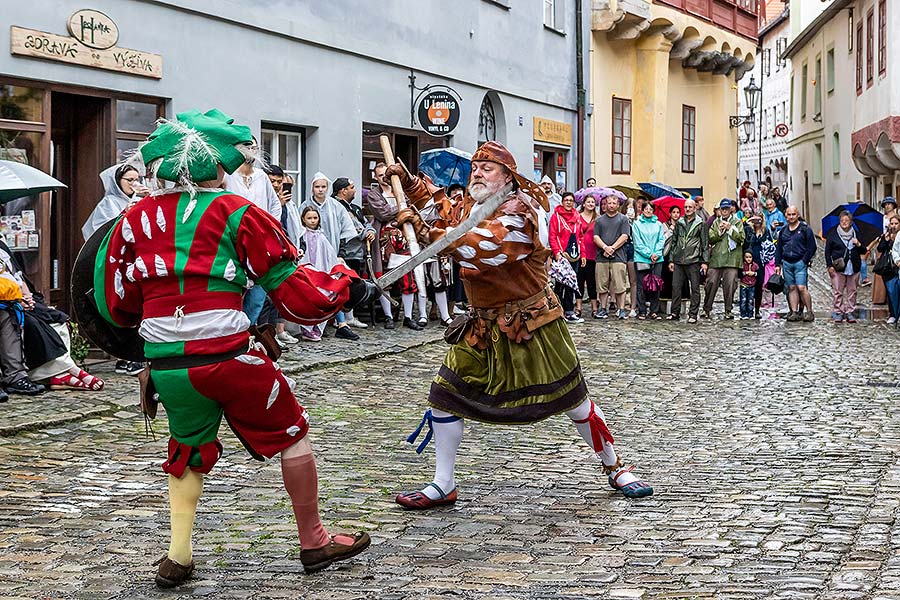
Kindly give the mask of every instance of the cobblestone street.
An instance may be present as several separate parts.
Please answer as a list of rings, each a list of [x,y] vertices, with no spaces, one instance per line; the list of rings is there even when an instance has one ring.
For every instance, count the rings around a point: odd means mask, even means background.
[[[167,551],[168,520],[162,463],[166,443],[164,415],[154,423],[156,441],[147,437],[136,407],[135,379],[109,374],[106,392],[92,397],[54,392],[32,400],[17,396],[0,408],[6,428],[0,440],[4,484],[0,490],[0,596],[7,598],[492,598],[816,598],[824,600],[900,598],[900,418],[895,368],[885,362],[883,350],[897,347],[897,332],[881,324],[835,325],[822,317],[812,324],[765,320],[688,324],[590,321],[572,328],[595,399],[603,406],[621,452],[656,489],[654,497],[630,502],[610,490],[569,420],[560,415],[539,425],[513,428],[467,423],[458,466],[460,501],[452,508],[425,513],[402,512],[392,496],[431,480],[433,447],[418,456],[403,439],[420,421],[430,381],[445,348],[439,343],[402,349],[425,339],[421,334],[365,334],[360,356],[382,356],[347,364],[330,364],[331,339],[299,360],[294,349],[283,363],[294,374],[313,419],[312,438],[317,449],[323,517],[330,528],[370,530],[372,550],[340,566],[312,576],[303,576],[294,524],[276,460],[263,465],[250,460],[231,433],[222,431],[226,452],[206,483],[196,527],[194,580],[173,593],[153,586],[154,562]],[[757,371],[758,388],[746,383],[750,370]]]

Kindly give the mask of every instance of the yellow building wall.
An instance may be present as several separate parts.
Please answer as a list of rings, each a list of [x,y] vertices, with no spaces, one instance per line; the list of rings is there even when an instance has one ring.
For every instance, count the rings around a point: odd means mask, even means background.
[[[605,32],[593,31],[591,46],[591,101],[593,105],[591,140],[591,174],[601,186],[620,185],[636,186],[638,182],[659,181],[678,187],[703,188],[707,209],[724,197],[732,198],[736,195],[738,130],[729,128],[728,117],[737,113],[737,94],[749,81],[734,82],[734,76],[714,75],[683,67],[681,60],[670,60],[671,43],[660,34],[642,35],[632,40],[617,40]],[[725,50],[751,59],[756,50],[754,43],[677,12],[654,5],[654,25],[672,23],[702,40],[701,50]],[[614,96],[632,100],[632,127],[631,174],[612,175],[612,100]],[[696,107],[695,172],[682,173],[682,105]],[[661,16],[670,19],[660,23]]]

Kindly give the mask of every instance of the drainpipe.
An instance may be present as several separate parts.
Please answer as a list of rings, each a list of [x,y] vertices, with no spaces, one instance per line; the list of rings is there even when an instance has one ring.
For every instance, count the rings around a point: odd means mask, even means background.
[[[577,148],[576,185],[573,189],[579,189],[584,181],[585,115],[585,93],[584,70],[583,41],[583,0],[575,0],[576,10],[575,15],[576,25],[575,29],[576,55],[576,71],[577,123]]]

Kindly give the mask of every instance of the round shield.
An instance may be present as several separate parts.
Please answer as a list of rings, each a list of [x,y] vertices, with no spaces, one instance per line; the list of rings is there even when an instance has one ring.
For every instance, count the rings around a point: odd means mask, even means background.
[[[144,342],[140,337],[136,328],[122,328],[114,326],[102,317],[94,300],[94,267],[98,251],[105,237],[116,221],[114,218],[96,230],[81,249],[75,261],[71,278],[71,295],[74,317],[79,326],[79,332],[102,350],[117,358],[137,362],[144,362]]]

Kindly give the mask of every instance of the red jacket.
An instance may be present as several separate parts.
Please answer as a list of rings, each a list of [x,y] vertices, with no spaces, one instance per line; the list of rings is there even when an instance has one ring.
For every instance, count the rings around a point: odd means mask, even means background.
[[[579,252],[583,253],[584,230],[588,226],[575,209],[567,210],[561,205],[556,207],[555,211],[551,217],[549,223],[549,240],[550,248],[554,256],[558,253],[564,252],[568,246],[571,235],[575,234],[577,240],[579,245]]]

